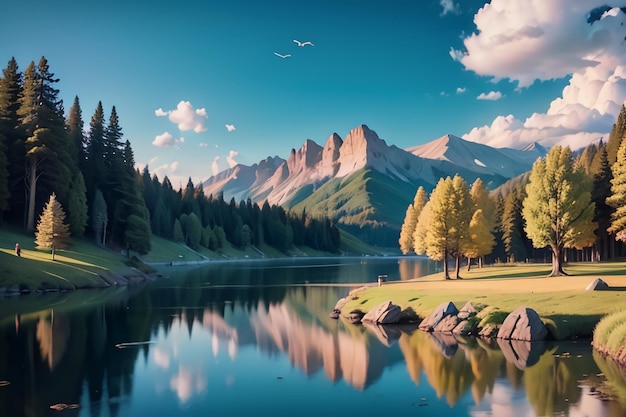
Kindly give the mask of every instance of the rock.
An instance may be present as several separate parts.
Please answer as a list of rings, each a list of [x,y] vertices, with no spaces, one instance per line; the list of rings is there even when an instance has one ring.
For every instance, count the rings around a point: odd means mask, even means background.
[[[547,329],[537,313],[533,309],[525,307],[520,307],[507,316],[499,330],[497,336],[500,339],[508,339],[530,341],[534,341],[545,340],[548,333]]]
[[[431,332],[443,318],[449,315],[455,315],[459,312],[455,305],[451,302],[445,302],[436,307],[431,314],[422,321],[419,326],[420,330]]]
[[[478,334],[480,337],[489,338],[494,338],[497,336],[498,332],[498,326],[494,323],[490,323],[488,324],[487,324],[480,330]]]
[[[472,316],[477,314],[477,311],[471,303],[472,302],[468,301],[466,303],[461,309],[457,315],[459,319],[464,320]]]
[[[465,336],[473,335],[478,333],[478,329],[476,325],[472,325],[468,320],[461,320],[457,325],[452,331],[453,336],[454,335]]]
[[[609,285],[604,281],[600,278],[599,277],[593,280],[590,284],[589,283],[585,289],[585,290],[592,291],[603,290],[607,290],[609,289]]]
[[[459,319],[457,315],[452,314],[446,316],[441,320],[437,324],[433,329],[432,332],[451,333],[455,329],[459,322]]]
[[[399,306],[394,304],[390,301],[387,301],[376,306],[366,313],[362,319],[362,321],[368,321],[373,323],[384,324],[390,324],[397,323],[399,318],[401,314],[401,310]]]
[[[342,297],[344,298],[341,298],[337,301],[335,306],[333,310],[340,310],[344,307],[348,300],[348,298],[346,297]]]
[[[334,319],[338,319],[340,317],[341,313],[341,311],[340,310],[335,308],[336,309],[333,309],[329,316],[330,318]]]

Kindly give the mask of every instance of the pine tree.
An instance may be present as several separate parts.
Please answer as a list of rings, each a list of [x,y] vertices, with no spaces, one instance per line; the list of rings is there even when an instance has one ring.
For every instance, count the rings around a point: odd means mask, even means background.
[[[55,260],[55,253],[56,249],[64,249],[69,247],[71,242],[69,227],[65,222],[65,213],[61,205],[57,200],[54,192],[50,198],[39,219],[35,233],[35,243],[38,248],[42,248],[51,249],[52,256],[52,260]]]
[[[525,192],[520,185],[509,192],[504,200],[503,209],[501,217],[500,228],[505,253],[509,262],[513,262],[526,259],[528,257],[528,253],[526,249],[524,228],[525,224],[522,215],[522,203],[525,197]]]
[[[593,232],[598,225],[592,222],[595,206],[591,199],[591,181],[589,177],[580,167],[575,169],[571,150],[566,147],[554,146],[544,159],[537,160],[533,166],[529,182],[526,188],[527,196],[523,203],[523,216],[526,222],[526,232],[536,248],[542,248],[548,246],[552,249],[552,269],[550,276],[566,275],[563,269],[563,255],[564,249],[578,246],[581,242],[590,240],[588,234]]]
[[[614,125],[610,134],[609,139],[607,145],[607,154],[609,164],[613,165],[617,159],[617,155],[618,151],[626,136],[626,106],[622,104],[621,110]]]
[[[611,223],[608,232],[614,235],[616,240],[626,243],[626,141],[623,141],[618,151],[616,163],[612,165],[611,194],[606,200],[607,204],[615,209],[611,216]]]
[[[28,195],[27,201],[28,207],[26,219],[26,230],[31,232],[34,228],[34,221],[38,195],[43,196],[55,191],[63,201],[67,199],[69,185],[67,179],[72,174],[67,165],[68,162],[65,123],[62,101],[58,99],[59,91],[52,86],[58,81],[50,71],[47,60],[42,56],[36,72],[32,62],[25,74],[23,91],[18,112],[25,137],[25,151],[27,168],[25,172]],[[41,181],[43,187],[38,191],[38,186]]]
[[[102,103],[99,101],[90,122],[90,128],[85,145],[85,151],[86,157],[81,160],[80,168],[83,173],[87,192],[87,197],[88,201],[93,201],[97,190],[101,191],[104,197],[109,194],[108,186],[106,179],[104,134],[105,130],[104,113]]]
[[[591,196],[592,200],[595,204],[594,221],[598,223],[597,236],[597,246],[599,258],[606,261],[609,258],[610,248],[609,236],[607,231],[611,222],[611,215],[615,210],[606,203],[607,199],[611,194],[611,183],[613,176],[608,160],[608,156],[606,146],[602,146],[597,153],[598,167],[593,177],[593,184]]]
[[[99,189],[96,189],[94,198],[91,209],[91,227],[95,235],[96,241],[100,246],[105,247],[106,243],[106,235],[108,223],[108,214],[107,205],[102,193]]]
[[[17,186],[21,184],[19,172],[23,167],[23,152],[19,152],[19,118],[17,114],[22,85],[22,76],[19,72],[17,63],[13,57],[7,64],[7,68],[3,70],[3,77],[0,77],[0,214],[12,208],[19,208],[23,202],[21,193]]]
[[[414,235],[418,217],[428,199],[427,193],[421,185],[415,194],[413,203],[408,206],[403,223],[401,227],[399,242],[400,248],[403,254],[409,253],[414,247],[413,235]]]

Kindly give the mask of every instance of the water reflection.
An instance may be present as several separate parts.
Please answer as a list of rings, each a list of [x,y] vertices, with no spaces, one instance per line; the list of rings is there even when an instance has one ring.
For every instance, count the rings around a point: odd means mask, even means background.
[[[336,300],[345,295],[350,288],[300,285],[278,285],[268,277],[263,286],[243,285],[260,273],[250,269],[235,286],[221,281],[232,272],[190,271],[175,288],[174,281],[163,280],[131,296],[88,308],[64,310],[60,307],[1,321],[0,331],[0,380],[8,380],[12,384],[0,388],[0,416],[49,416],[51,404],[80,404],[80,409],[63,411],[75,416],[174,416],[184,412],[189,415],[226,414],[226,410],[283,406],[290,410],[284,391],[297,398],[324,391],[326,410],[355,397],[348,411],[370,416],[376,408],[355,393],[388,392],[390,396],[412,396],[431,413],[443,414],[452,409],[459,416],[530,416],[564,415],[626,416],[626,382],[619,369],[598,355],[591,355],[588,342],[550,344],[510,343],[421,332],[410,326],[354,325],[327,317]],[[321,269],[312,275],[289,272],[301,280],[317,279],[329,271]],[[413,412],[410,405],[386,404],[386,410]],[[274,384],[286,379],[290,381],[277,391]],[[401,388],[396,381],[406,378]],[[333,266],[336,272],[346,266]]]

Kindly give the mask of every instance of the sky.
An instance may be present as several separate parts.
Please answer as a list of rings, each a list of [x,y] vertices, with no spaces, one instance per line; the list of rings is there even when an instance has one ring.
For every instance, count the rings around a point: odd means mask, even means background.
[[[213,175],[238,163],[250,165],[270,156],[286,157],[310,138],[322,146],[333,132],[343,138],[354,128],[364,123],[390,145],[407,148],[450,134],[495,147],[521,148],[534,141],[548,147],[559,144],[578,148],[607,137],[626,98],[626,15],[617,8],[626,6],[626,0],[280,0],[120,0],[20,0],[3,5],[0,29],[0,68],[14,56],[21,71],[44,55],[57,79],[66,112],[78,96],[86,129],[100,100],[107,116],[116,108],[125,138],[131,142],[138,168],[146,167],[161,180],[167,175],[175,188],[185,185],[190,177],[196,185]]]

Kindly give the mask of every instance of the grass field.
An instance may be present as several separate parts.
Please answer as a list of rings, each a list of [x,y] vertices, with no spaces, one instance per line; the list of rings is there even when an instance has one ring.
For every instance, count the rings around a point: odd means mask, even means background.
[[[549,264],[536,264],[509,266],[493,266],[464,272],[461,280],[444,280],[441,273],[408,281],[387,283],[379,287],[375,283],[368,284],[365,290],[357,294],[357,299],[349,300],[341,311],[348,312],[357,309],[366,312],[377,304],[391,300],[404,310],[410,307],[421,317],[426,317],[435,307],[444,302],[452,301],[459,309],[468,301],[478,308],[490,306],[506,313],[510,312],[521,306],[531,307],[541,316],[556,339],[591,336],[594,328],[602,317],[626,309],[626,262],[568,264],[565,269],[571,276],[547,278],[550,268]],[[588,291],[584,288],[597,277],[602,278],[612,289],[602,291]]]

